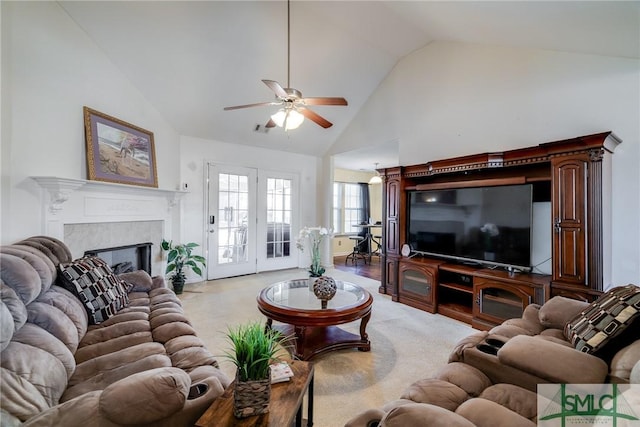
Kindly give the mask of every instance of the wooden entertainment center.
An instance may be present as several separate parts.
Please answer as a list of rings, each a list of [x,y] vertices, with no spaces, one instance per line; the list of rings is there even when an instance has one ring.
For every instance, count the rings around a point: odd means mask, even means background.
[[[488,329],[509,318],[520,317],[525,307],[531,303],[542,304],[552,296],[561,295],[589,301],[600,295],[608,279],[603,262],[607,232],[609,226],[611,155],[621,141],[611,131],[502,152],[477,154],[404,167],[385,168],[378,171],[383,179],[383,225],[382,278],[379,292],[393,296],[393,300],[434,313],[439,313],[466,322],[479,329]],[[532,184],[534,198],[551,204],[551,274],[522,273],[460,264],[444,259],[429,258],[418,255],[401,256],[401,247],[407,243],[406,228],[409,190],[445,189],[522,184]]]

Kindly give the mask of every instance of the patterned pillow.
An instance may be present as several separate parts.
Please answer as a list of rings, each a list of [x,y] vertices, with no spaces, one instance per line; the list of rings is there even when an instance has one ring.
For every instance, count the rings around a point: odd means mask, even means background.
[[[615,337],[621,334],[640,314],[640,286],[628,285],[609,290],[583,310],[565,325],[564,334],[574,347],[580,351],[592,354],[600,350]]]
[[[116,312],[127,306],[129,302],[127,291],[128,286],[114,274],[108,265],[101,258],[93,256],[87,256],[68,263],[59,264],[61,285],[75,294],[85,306],[89,316],[89,323],[98,324],[113,316]]]

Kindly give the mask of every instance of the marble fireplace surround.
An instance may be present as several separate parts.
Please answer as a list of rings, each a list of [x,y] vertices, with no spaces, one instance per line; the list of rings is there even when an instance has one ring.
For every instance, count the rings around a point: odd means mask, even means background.
[[[66,243],[75,259],[84,255],[85,251],[106,248],[130,245],[146,242],[152,242],[151,267],[152,275],[162,275],[164,265],[160,245],[163,237],[171,235],[171,229],[175,214],[179,212],[179,200],[186,192],[102,182],[52,177],[32,177],[42,189],[43,223],[43,234],[58,238]]]

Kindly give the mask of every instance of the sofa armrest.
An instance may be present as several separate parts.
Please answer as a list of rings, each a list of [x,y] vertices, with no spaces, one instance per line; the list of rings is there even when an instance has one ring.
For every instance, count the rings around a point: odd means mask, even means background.
[[[346,423],[344,427],[372,427],[377,426],[386,413],[380,409],[369,409],[365,411],[360,413]]]
[[[604,382],[608,373],[608,365],[601,359],[595,356],[580,352],[573,348],[564,346],[550,341],[529,336],[516,336],[509,340],[498,352],[498,358],[501,363],[532,374],[553,383],[576,383],[583,384]]]
[[[125,281],[128,284],[132,286],[130,292],[148,292],[154,289],[166,287],[163,278],[160,276],[151,277],[145,270],[138,270],[136,271],[128,272],[119,274],[118,278]]]

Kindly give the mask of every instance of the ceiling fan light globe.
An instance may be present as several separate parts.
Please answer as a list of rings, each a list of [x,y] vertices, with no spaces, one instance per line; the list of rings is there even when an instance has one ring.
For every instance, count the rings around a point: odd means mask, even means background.
[[[303,123],[305,118],[302,114],[295,110],[290,110],[287,115],[285,122],[285,130],[291,130],[296,129]]]
[[[283,127],[284,125],[285,120],[286,116],[286,113],[284,109],[279,109],[275,114],[271,115],[271,118],[275,124],[279,127]]]
[[[280,127],[284,127],[286,131],[296,129],[302,124],[304,120],[304,116],[296,110],[292,109],[281,109],[271,116],[271,118],[276,125]]]

